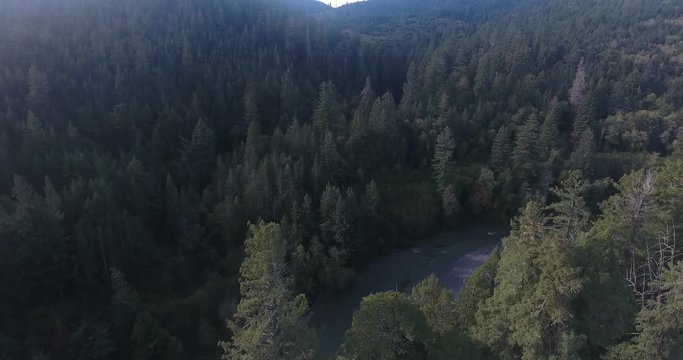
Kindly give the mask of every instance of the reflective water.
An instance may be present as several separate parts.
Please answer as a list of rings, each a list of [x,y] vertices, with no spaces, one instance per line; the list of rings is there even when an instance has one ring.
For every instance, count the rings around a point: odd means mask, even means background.
[[[324,358],[331,357],[338,350],[346,330],[350,327],[353,313],[359,307],[361,299],[370,294],[394,289],[407,292],[418,282],[433,273],[437,275],[442,285],[451,289],[457,294],[461,287],[466,276],[483,263],[502,238],[508,234],[509,229],[502,227],[475,227],[442,234],[418,246],[380,257],[357,275],[357,280],[354,285],[342,292],[318,300],[313,307],[313,320],[319,328],[319,354]]]

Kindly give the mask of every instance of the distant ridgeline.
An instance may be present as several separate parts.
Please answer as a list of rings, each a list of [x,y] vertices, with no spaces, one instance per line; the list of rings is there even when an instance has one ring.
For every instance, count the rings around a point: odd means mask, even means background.
[[[314,0],[4,0],[0,14],[0,347],[1,359],[217,359],[313,359],[316,334],[308,322],[308,299],[344,289],[358,269],[379,254],[411,244],[444,229],[475,222],[513,221],[513,231],[501,250],[470,279],[457,303],[432,277],[416,287],[410,296],[391,292],[365,298],[339,353],[340,358],[554,358],[673,359],[683,352],[681,241],[675,241],[683,220],[683,5],[675,1],[627,0],[501,0],[467,1],[370,0],[335,9]]]

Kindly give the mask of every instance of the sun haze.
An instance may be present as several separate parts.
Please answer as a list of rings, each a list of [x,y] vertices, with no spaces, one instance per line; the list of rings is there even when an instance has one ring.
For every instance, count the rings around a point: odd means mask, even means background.
[[[319,0],[322,2],[330,5],[333,7],[337,7],[345,5],[349,3],[357,2],[363,0]]]

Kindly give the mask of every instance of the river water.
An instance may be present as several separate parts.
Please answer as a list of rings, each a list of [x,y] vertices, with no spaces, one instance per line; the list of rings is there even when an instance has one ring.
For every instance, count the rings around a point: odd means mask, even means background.
[[[342,292],[319,299],[313,306],[313,320],[319,331],[319,354],[323,359],[333,356],[340,346],[345,332],[350,327],[354,311],[358,309],[362,298],[373,293],[391,290],[409,292],[416,283],[433,273],[437,275],[442,285],[453,290],[456,295],[462,286],[465,278],[484,262],[493,250],[508,233],[510,229],[503,227],[473,227],[439,235],[432,239],[414,247],[390,254],[377,259],[357,275],[357,281],[350,287]]]

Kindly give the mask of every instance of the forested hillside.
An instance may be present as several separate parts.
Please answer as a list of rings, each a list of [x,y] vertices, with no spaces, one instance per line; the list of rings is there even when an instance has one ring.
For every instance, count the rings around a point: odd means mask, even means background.
[[[371,0],[336,9],[309,0],[5,0],[0,15],[0,359],[251,359],[315,359],[316,331],[310,323],[309,303],[322,295],[344,290],[354,279],[354,273],[378,255],[411,244],[439,231],[478,222],[512,222],[512,234],[466,284],[457,301],[431,276],[407,294],[392,292],[365,297],[337,356],[346,359],[436,358],[537,359],[674,359],[683,352],[681,241],[675,242],[683,220],[683,4],[671,0],[575,0],[399,1]]]

